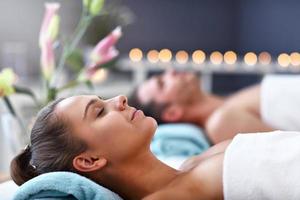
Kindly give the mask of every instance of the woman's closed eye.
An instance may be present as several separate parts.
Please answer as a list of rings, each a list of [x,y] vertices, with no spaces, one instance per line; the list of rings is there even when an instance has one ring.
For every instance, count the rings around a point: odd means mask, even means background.
[[[104,107],[98,108],[100,107],[96,108],[96,114],[97,112],[96,118],[97,118],[101,117],[104,113]]]

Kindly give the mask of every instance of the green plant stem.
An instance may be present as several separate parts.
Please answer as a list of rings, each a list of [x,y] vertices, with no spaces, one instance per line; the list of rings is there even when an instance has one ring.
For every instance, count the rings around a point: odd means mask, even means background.
[[[47,91],[47,102],[45,103],[47,103],[55,99],[57,95],[57,89],[55,88],[49,88]]]
[[[50,96],[50,94],[51,90],[50,85],[48,80],[44,80],[44,87],[46,92],[45,97],[45,101],[44,101],[42,106],[44,106],[49,102],[53,99],[50,99],[51,94]]]
[[[25,94],[31,97],[34,102],[38,108],[39,107],[41,106],[36,96],[32,90],[28,88],[22,86],[16,85],[14,85],[15,92],[21,94]]]
[[[63,48],[62,54],[59,61],[57,69],[50,83],[50,88],[54,88],[58,86],[55,85],[58,81],[57,80],[59,76],[63,71],[63,70],[66,60],[68,57],[74,50],[83,36],[85,32],[90,24],[93,17],[89,15],[82,15],[77,27],[76,27],[74,36],[69,45],[68,41]]]
[[[77,81],[77,80],[73,80],[69,82],[63,86],[57,89],[57,92],[60,92],[66,89],[72,88],[73,87],[79,84],[80,82]]]
[[[27,140],[28,139],[27,136],[27,130],[21,119],[18,115],[13,106],[11,103],[11,102],[7,96],[4,96],[3,99],[7,107],[10,112],[17,120],[20,126],[24,133],[23,135],[22,133],[22,136],[23,142]]]

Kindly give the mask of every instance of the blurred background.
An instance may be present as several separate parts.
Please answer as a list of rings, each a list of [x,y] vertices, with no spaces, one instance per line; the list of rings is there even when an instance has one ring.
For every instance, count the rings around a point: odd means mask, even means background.
[[[116,13],[95,20],[85,36],[83,45],[94,44],[117,25],[123,25],[124,34],[117,46],[121,54],[118,60],[127,58],[131,49],[138,48],[143,52],[143,59],[147,59],[147,53],[151,50],[169,49],[172,54],[171,62],[176,60],[175,53],[181,50],[185,51],[190,58],[185,65],[190,65],[189,61],[193,62],[192,57],[193,51],[202,50],[206,55],[205,59],[206,65],[210,64],[210,54],[217,50],[223,55],[228,51],[234,51],[242,63],[246,53],[253,52],[258,56],[262,52],[268,52],[272,58],[273,65],[278,65],[278,56],[283,53],[291,54],[299,51],[300,36],[300,26],[298,20],[300,16],[300,2],[296,0],[192,0],[185,1],[175,0],[150,0],[144,1],[128,0],[106,1],[110,7],[119,7]],[[44,1],[27,0],[23,1],[11,0],[1,0],[0,5],[2,9],[0,21],[1,25],[0,38],[0,67],[13,67],[20,76],[27,81],[39,73],[39,50],[37,40],[44,11],[43,7]],[[251,83],[259,80],[261,73],[249,72],[245,74],[236,72],[223,74],[222,70],[215,73],[211,88],[216,92],[225,94]],[[61,28],[63,33],[71,33],[75,27],[80,15],[82,4],[81,0],[62,0],[60,13],[61,17]],[[123,70],[123,74],[118,73],[117,80],[130,81],[134,77],[129,70]],[[127,93],[131,88],[122,89]],[[130,68],[130,63],[123,64]],[[125,67],[119,64],[116,68]],[[111,93],[123,92],[119,90]],[[289,73],[291,70],[282,70]],[[151,65],[159,65],[159,62]],[[142,67],[148,67],[143,63]],[[286,68],[293,66],[289,64]]]

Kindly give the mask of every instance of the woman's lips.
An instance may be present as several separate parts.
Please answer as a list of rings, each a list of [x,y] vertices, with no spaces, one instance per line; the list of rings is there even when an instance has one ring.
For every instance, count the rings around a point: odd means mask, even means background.
[[[133,120],[140,114],[138,113],[142,113],[142,111],[140,110],[135,110],[132,115],[131,121],[132,120]]]
[[[132,121],[135,117],[135,115],[137,111],[137,109],[134,109],[133,113],[132,114],[131,119]]]

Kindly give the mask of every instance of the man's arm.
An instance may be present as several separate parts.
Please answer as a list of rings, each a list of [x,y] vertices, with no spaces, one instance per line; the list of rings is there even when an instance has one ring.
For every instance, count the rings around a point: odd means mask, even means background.
[[[264,132],[273,130],[274,129],[262,121],[260,111],[260,86],[256,85],[243,90],[233,95],[227,99],[227,101],[210,116],[205,125],[206,130],[209,138],[211,139],[213,143],[217,143],[225,140],[233,138],[236,134],[240,133],[259,132]]]

